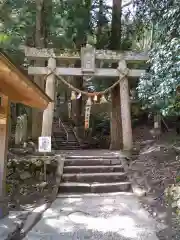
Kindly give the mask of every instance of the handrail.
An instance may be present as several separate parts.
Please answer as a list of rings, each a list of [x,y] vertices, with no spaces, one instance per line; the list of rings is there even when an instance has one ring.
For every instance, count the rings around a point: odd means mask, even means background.
[[[80,147],[81,145],[81,143],[79,139],[75,130],[74,129],[73,127],[72,130],[75,137],[79,144]]]
[[[69,138],[68,131],[67,132],[66,128],[60,118],[61,117],[58,118],[59,122],[59,129],[62,124],[62,126],[66,134],[66,143],[67,143]]]

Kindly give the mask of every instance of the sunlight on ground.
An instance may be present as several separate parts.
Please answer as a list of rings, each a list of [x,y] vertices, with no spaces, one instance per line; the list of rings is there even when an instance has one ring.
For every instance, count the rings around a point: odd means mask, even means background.
[[[138,237],[142,230],[136,226],[136,224],[132,218],[127,216],[123,216],[115,215],[111,217],[108,218],[87,216],[83,215],[83,213],[73,213],[68,216],[63,217],[63,216],[58,219],[46,219],[45,222],[46,224],[55,229],[58,230],[58,229],[65,232],[71,232],[73,231],[73,223],[78,224],[80,224],[87,229],[103,232],[103,233],[110,232],[115,232],[115,233],[119,232],[120,235],[125,237],[134,238]],[[70,220],[72,224],[72,225],[66,226],[65,229],[59,229],[59,223],[64,221],[65,222]]]
[[[44,211],[46,208],[46,204],[44,204],[34,209],[33,212],[39,213]]]
[[[49,208],[49,210],[48,208],[44,214],[44,217],[45,219],[48,218],[52,219],[53,217],[56,218],[60,216],[60,214],[58,210],[56,211],[51,208]]]
[[[77,201],[81,202],[82,200],[82,198],[73,198],[75,199],[71,198],[67,198],[69,199],[66,199],[67,203],[68,203],[79,202]]]
[[[117,239],[121,240],[134,239],[132,240],[145,239],[150,235],[151,239],[157,239],[154,233],[165,226],[161,226],[150,217],[147,212],[142,209],[136,197],[134,196],[121,195],[113,196],[106,194],[106,196],[100,197],[88,197],[66,198],[57,198],[50,208],[45,211],[42,218],[39,222],[28,235],[28,240],[42,239],[39,237],[44,235],[44,239],[61,239],[65,240],[76,239],[93,239],[91,240],[100,239]]]
[[[154,146],[140,153],[143,155],[144,154],[152,153],[153,152],[157,152],[155,151],[159,152],[160,150],[160,146],[155,146],[154,148]]]
[[[119,202],[119,207],[120,213],[118,213],[115,204],[115,199],[111,198],[106,198],[102,199],[99,203],[97,212],[89,213],[88,210],[80,210],[76,209],[77,205],[84,204],[82,198],[77,198],[73,199],[64,199],[64,206],[57,211],[55,211],[52,209],[48,209],[44,215],[44,222],[46,226],[55,229],[52,231],[59,233],[72,233],[76,228],[89,230],[95,232],[101,232],[103,235],[110,232],[118,234],[120,237],[131,238],[137,238],[146,232],[150,232],[147,225],[146,221],[148,221],[148,216],[144,210],[139,209],[139,207],[131,208],[128,203],[123,202]],[[94,203],[94,210],[96,207],[96,203]],[[74,203],[76,207],[73,208]],[[73,205],[68,205],[72,203]]]
[[[2,224],[1,223],[0,228],[8,229],[8,226],[6,224]]]

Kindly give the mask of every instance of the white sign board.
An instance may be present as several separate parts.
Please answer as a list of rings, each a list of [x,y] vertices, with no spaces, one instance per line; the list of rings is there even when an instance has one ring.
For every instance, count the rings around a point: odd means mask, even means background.
[[[51,137],[43,136],[45,137],[39,137],[38,140],[38,151],[41,152],[45,152],[43,153],[50,152],[51,152]]]

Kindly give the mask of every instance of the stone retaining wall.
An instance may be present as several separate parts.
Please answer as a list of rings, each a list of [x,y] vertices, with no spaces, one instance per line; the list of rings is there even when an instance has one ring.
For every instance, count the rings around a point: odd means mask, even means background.
[[[52,188],[56,185],[57,179],[61,177],[63,170],[63,164],[58,164],[63,160],[61,155],[43,156],[30,155],[24,156],[11,155],[8,160],[7,167],[7,190],[9,201],[9,203],[15,205],[14,207],[20,204],[25,204],[29,203],[33,201],[38,201],[39,198],[47,198],[51,196]]]

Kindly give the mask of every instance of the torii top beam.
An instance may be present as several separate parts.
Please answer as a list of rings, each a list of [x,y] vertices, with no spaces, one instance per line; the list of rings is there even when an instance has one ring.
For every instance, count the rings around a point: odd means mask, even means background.
[[[73,62],[76,60],[80,59],[81,56],[80,56],[79,52],[74,52],[70,50],[66,50],[50,49],[51,48],[47,49],[42,48],[42,49],[33,48],[25,47],[25,56],[33,60],[40,58],[42,59],[46,59],[52,57],[57,59],[69,61]],[[119,52],[108,50],[96,50],[95,53],[95,59],[110,62],[117,62],[122,59],[126,60],[128,62],[140,62],[138,61],[146,62],[149,58],[148,54],[145,52],[140,53],[131,51]]]

